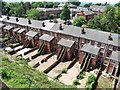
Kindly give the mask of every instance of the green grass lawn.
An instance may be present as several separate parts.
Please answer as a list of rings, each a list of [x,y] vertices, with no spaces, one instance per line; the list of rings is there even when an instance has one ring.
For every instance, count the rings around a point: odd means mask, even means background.
[[[28,66],[27,62],[23,59],[19,60],[18,59],[15,61],[13,62],[6,59],[8,58],[3,58],[7,56],[5,56],[1,57],[2,55],[1,53],[3,52],[0,51],[0,59],[2,63],[1,65],[0,63],[0,73],[2,76],[1,78],[3,82],[4,82],[11,88],[50,88],[48,89],[55,88],[73,88],[77,89],[76,88],[75,86],[70,86],[62,85],[59,83],[57,83],[53,81],[48,80],[47,76],[41,72],[38,71],[34,69],[29,66]]]
[[[98,81],[98,85],[97,88],[112,88],[112,85],[113,81],[111,79],[100,77]]]

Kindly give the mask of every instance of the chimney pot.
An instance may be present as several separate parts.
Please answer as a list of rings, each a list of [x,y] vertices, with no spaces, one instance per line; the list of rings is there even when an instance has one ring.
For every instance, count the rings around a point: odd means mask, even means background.
[[[42,26],[45,27],[45,23],[43,21]]]
[[[8,21],[10,19],[8,15],[7,18]]]
[[[28,19],[28,23],[31,24],[32,24],[30,19]]]
[[[85,34],[85,31],[83,27],[82,30],[82,34]]]
[[[63,24],[60,24],[59,29],[62,30],[63,30],[62,25]]]
[[[19,20],[20,19],[16,18],[16,22],[19,22]]]

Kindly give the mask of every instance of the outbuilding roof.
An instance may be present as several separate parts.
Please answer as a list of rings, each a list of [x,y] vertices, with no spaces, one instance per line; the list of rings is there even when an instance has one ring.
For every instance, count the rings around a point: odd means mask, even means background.
[[[101,48],[88,44],[87,44],[83,45],[83,47],[79,50],[92,54],[97,55],[100,49]]]
[[[64,38],[60,39],[61,40],[57,43],[60,45],[66,47],[71,48],[75,42],[75,41],[70,40],[66,39],[62,39]]]
[[[110,57],[110,59],[114,60],[118,62],[120,62],[120,51],[112,51],[112,53]]]
[[[18,32],[19,34],[27,30],[24,30],[26,29],[21,28]]]
[[[25,34],[28,36],[33,37],[37,35],[39,33],[32,31],[30,31]]]
[[[53,40],[54,37],[47,34],[45,34],[43,35],[38,39],[50,42],[52,40]]]
[[[22,28],[16,28],[12,30],[14,31],[12,32],[16,32]]]
[[[4,29],[6,30],[10,30],[14,28],[13,26],[7,25],[9,26],[5,26]]]

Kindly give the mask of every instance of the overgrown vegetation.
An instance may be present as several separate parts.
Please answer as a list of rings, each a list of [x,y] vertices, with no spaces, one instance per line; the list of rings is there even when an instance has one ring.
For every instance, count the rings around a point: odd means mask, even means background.
[[[94,75],[90,75],[92,76],[89,76],[87,81],[86,84],[85,89],[87,90],[91,90],[94,83],[95,83],[96,77]]]
[[[80,71],[79,76],[78,74],[77,79],[81,80],[82,79],[84,78],[85,73],[82,69],[82,71]]]
[[[80,85],[79,80],[80,79],[75,79],[73,82],[74,85]]]
[[[2,60],[2,64],[0,66],[0,73],[2,77],[1,76],[2,81],[3,81],[11,88],[50,88],[48,89],[55,88],[74,88],[76,87],[72,86],[61,85],[52,81],[49,81],[47,77],[47,76],[40,72],[34,69],[27,65],[27,64],[26,60],[21,57],[17,57],[15,61],[13,62],[9,61],[7,57],[5,55],[4,57],[0,57]]]

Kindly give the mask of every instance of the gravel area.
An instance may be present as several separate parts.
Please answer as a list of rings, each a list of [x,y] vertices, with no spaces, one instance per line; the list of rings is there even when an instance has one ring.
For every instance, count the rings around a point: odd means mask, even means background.
[[[71,62],[72,61],[68,61],[66,62],[62,62],[60,63],[47,74],[48,76],[53,78],[57,76],[58,74],[59,76],[59,72],[60,73],[62,69],[69,67],[68,66]]]
[[[48,62],[40,63],[39,62],[40,66],[35,69],[37,69],[43,72],[45,70],[49,67],[55,62],[56,62],[56,60],[57,56],[55,55],[53,56],[46,61]]]

